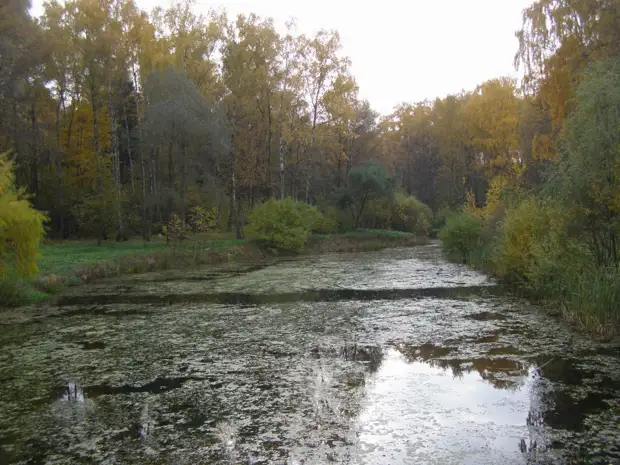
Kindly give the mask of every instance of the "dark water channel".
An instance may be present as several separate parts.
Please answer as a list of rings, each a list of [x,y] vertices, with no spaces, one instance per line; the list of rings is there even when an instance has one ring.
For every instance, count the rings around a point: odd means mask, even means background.
[[[146,275],[94,285],[48,309],[2,314],[0,330],[0,464],[221,464],[244,463],[305,464],[501,464],[620,463],[620,348],[593,342],[525,301],[511,296],[479,273],[443,261],[435,244],[418,248],[324,256],[281,262],[267,268],[206,270]]]

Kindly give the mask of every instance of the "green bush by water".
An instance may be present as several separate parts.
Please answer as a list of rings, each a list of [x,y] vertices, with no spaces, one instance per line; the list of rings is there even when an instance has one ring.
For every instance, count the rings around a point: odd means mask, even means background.
[[[429,207],[424,204],[414,197],[399,193],[391,197],[382,197],[369,201],[361,220],[360,223],[363,227],[374,229],[393,230],[410,233],[420,236],[429,236],[433,214]]]
[[[449,217],[440,233],[442,244],[448,256],[520,286],[530,294],[538,297],[547,302],[569,320],[577,322],[600,337],[609,338],[620,330],[620,270],[615,266],[597,266],[595,255],[588,245],[582,231],[574,229],[574,213],[560,203],[547,199],[529,197],[509,208],[502,209],[501,217],[488,218],[484,221],[470,212],[464,212]]]
[[[244,230],[254,237],[256,241],[264,247],[287,251],[301,251],[313,231],[331,230],[328,220],[320,213],[316,207],[287,198],[283,200],[270,200],[254,208],[249,215],[249,224]]]
[[[469,213],[465,212],[449,217],[440,233],[440,238],[445,249],[449,254],[458,259],[464,263],[471,262],[473,255],[483,247],[482,236],[485,224],[481,220]]]

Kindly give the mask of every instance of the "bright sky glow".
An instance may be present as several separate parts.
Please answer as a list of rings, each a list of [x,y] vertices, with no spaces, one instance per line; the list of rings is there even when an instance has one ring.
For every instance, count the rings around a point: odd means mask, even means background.
[[[358,82],[361,96],[368,99],[376,110],[383,114],[389,114],[394,106],[403,102],[411,103],[471,89],[488,79],[501,76],[519,77],[520,73],[514,70],[513,59],[519,45],[514,32],[521,27],[522,10],[534,0],[383,0],[379,2],[367,0],[198,0],[196,9],[205,12],[211,9],[224,8],[231,17],[241,13],[255,13],[263,17],[272,17],[277,27],[283,31],[286,20],[296,18],[297,32],[311,35],[321,29],[336,29],[340,33],[343,45],[343,53],[352,59],[352,71]],[[149,10],[155,6],[169,7],[171,0],[136,0],[139,7]],[[34,0],[33,14],[40,14],[42,0]]]

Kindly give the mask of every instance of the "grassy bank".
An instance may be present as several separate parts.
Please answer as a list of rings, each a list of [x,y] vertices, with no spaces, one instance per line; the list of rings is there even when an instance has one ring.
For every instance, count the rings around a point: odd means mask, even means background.
[[[147,243],[142,241],[110,242],[97,245],[91,241],[69,241],[42,245],[38,276],[31,279],[10,279],[0,282],[0,306],[8,307],[47,301],[55,295],[62,294],[68,287],[92,282],[104,278],[177,268],[185,268],[206,265],[214,265],[234,261],[253,263],[262,262],[274,257],[274,253],[261,250],[252,240],[236,240],[230,235],[204,235],[191,241],[184,241],[176,247],[168,247],[163,239],[157,239]],[[391,247],[412,246],[425,241],[412,234],[379,230],[359,230],[354,232],[329,235],[315,235],[311,237],[302,254],[368,251]]]

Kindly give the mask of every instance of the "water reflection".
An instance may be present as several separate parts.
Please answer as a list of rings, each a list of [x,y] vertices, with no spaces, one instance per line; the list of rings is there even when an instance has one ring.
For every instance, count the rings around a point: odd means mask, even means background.
[[[454,378],[463,378],[465,374],[477,372],[482,380],[486,381],[498,389],[517,389],[522,385],[530,370],[524,363],[516,360],[500,357],[487,357],[471,359],[461,358],[444,358],[456,351],[456,348],[439,346],[429,343],[417,346],[400,343],[393,346],[409,362],[423,361],[433,367],[451,371]]]
[[[80,402],[84,402],[85,398],[84,392],[82,387],[80,387],[77,383],[73,382],[69,382],[67,386],[64,390],[61,398],[63,401]]]
[[[428,347],[412,349],[417,356],[404,355],[397,348],[387,351],[381,366],[367,391],[366,406],[358,418],[359,438],[363,452],[363,464],[386,463],[521,463],[522,457],[516,445],[528,435],[526,421],[529,408],[532,369],[525,371],[522,389],[510,391],[503,390],[479,374],[496,368],[505,369],[503,365],[481,362],[470,370],[459,369],[458,376],[454,376],[453,366],[457,366],[456,361],[429,360],[420,362],[422,353],[433,353],[437,350]]]

